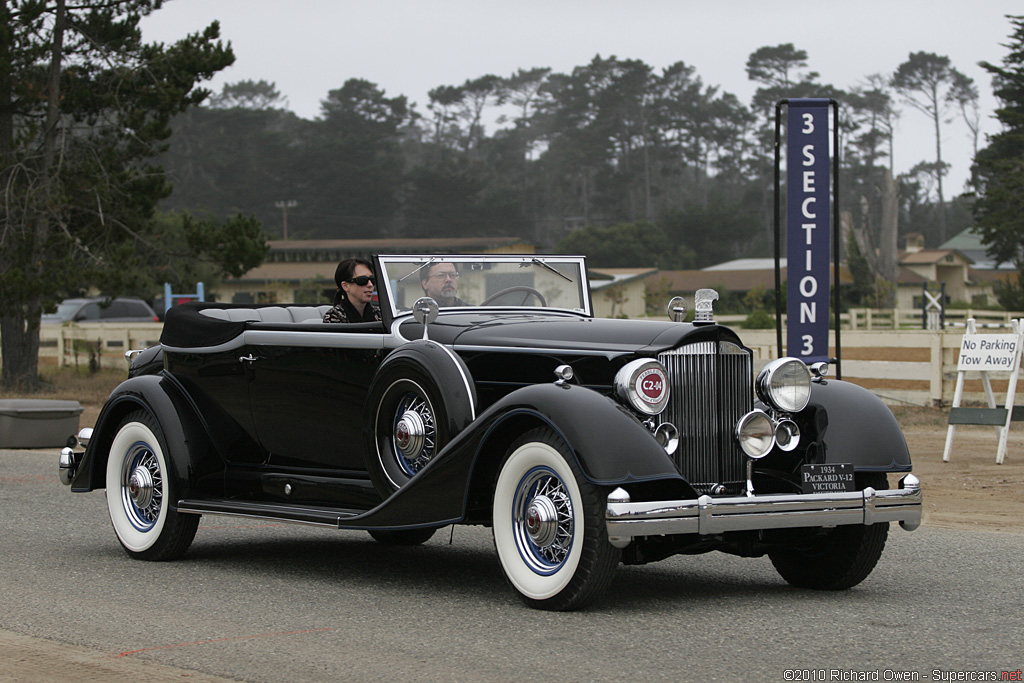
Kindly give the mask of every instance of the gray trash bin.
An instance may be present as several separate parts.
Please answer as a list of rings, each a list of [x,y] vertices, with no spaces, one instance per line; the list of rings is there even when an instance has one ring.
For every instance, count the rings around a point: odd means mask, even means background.
[[[83,410],[79,401],[30,399],[0,399],[0,448],[45,448],[65,446],[69,437],[78,434],[79,418]]]

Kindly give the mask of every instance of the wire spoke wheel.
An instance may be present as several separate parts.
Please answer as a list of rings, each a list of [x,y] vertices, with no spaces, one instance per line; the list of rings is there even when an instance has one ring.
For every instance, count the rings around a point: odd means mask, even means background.
[[[136,411],[123,419],[111,444],[106,463],[106,495],[108,511],[116,536],[127,553],[136,559],[165,560],[177,558],[189,548],[198,527],[200,516],[179,514],[171,508],[171,485],[165,447],[159,435],[160,430],[155,418],[146,411]]]
[[[527,605],[535,608],[561,611],[581,608],[598,598],[607,589],[621,553],[609,543],[603,518],[606,495],[581,474],[569,449],[553,431],[547,428],[539,428],[526,433],[511,446],[497,477],[493,505],[493,532],[495,547],[508,582]]]

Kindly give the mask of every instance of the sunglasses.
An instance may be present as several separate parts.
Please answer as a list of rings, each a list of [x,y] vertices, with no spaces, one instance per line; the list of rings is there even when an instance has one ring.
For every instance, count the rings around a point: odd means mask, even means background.
[[[375,278],[371,276],[361,276],[350,279],[344,281],[362,287],[368,284],[375,284]]]

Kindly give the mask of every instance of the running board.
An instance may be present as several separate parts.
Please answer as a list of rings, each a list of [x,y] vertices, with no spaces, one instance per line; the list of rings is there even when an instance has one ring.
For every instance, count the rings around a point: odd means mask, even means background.
[[[177,512],[188,514],[219,515],[243,517],[259,519],[272,519],[277,521],[337,528],[344,528],[345,522],[364,514],[363,510],[324,509],[311,507],[265,503],[243,502],[228,500],[180,500],[176,507]]]

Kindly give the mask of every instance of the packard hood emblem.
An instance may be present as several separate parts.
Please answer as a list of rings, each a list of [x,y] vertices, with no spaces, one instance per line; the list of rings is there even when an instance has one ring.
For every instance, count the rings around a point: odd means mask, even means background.
[[[713,322],[713,302],[719,298],[719,294],[714,289],[699,289],[695,294],[695,312],[694,323],[708,323]]]

